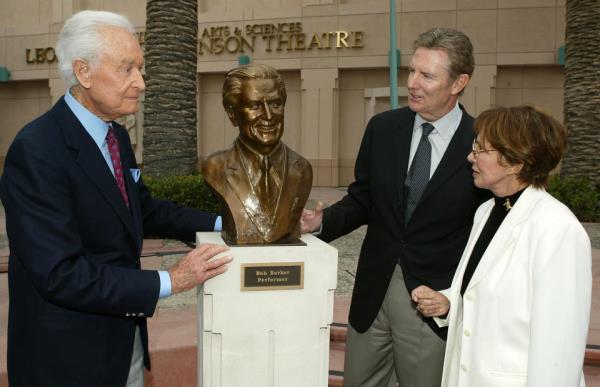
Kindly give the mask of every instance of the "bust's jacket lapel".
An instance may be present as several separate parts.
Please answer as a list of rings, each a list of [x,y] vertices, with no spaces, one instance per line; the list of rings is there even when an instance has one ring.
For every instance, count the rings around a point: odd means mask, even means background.
[[[63,133],[66,145],[76,153],[76,161],[84,172],[98,189],[111,206],[120,219],[125,225],[133,238],[137,240],[136,234],[131,216],[127,207],[121,195],[115,180],[102,155],[96,144],[83,127],[65,103],[63,99],[53,108],[52,112],[57,118],[57,122]]]
[[[228,158],[224,169],[225,177],[230,189],[242,204],[242,207],[256,228],[261,234],[265,235],[266,230],[264,226],[270,224],[268,219],[261,210],[255,195],[247,195],[253,190],[239,159],[238,152],[234,147]]]

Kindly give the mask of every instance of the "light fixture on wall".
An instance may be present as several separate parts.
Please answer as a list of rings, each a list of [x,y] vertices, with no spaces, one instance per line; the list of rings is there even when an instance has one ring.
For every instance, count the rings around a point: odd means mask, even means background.
[[[238,59],[238,63],[240,66],[245,65],[249,65],[251,61],[250,62],[250,57],[247,55],[240,55]]]
[[[11,74],[7,67],[3,66],[0,66],[0,82],[7,82],[10,80],[10,76]]]
[[[566,57],[565,46],[563,45],[559,47],[557,51],[557,63],[562,66],[564,66]]]

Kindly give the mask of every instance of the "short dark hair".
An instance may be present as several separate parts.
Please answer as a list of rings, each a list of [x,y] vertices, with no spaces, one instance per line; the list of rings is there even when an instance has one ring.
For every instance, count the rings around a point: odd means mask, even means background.
[[[473,74],[475,63],[473,52],[473,47],[471,42],[467,35],[460,31],[454,29],[437,27],[429,30],[419,35],[417,39],[413,42],[413,52],[419,48],[438,49],[445,51],[448,55],[450,64],[449,73],[451,80],[455,80],[460,74],[467,74],[470,78]]]
[[[513,107],[496,107],[480,113],[474,124],[474,130],[479,137],[479,141],[484,141],[499,152],[499,161],[504,164],[515,165],[523,165],[517,176],[521,182],[540,188],[547,186],[549,174],[559,163],[565,151],[567,144],[567,131],[565,126],[550,115],[535,107],[525,105]]]
[[[281,99],[284,105],[287,97],[284,81],[278,71],[272,66],[264,64],[257,64],[255,65],[247,65],[238,67],[231,70],[226,74],[222,92],[223,104],[226,110],[231,107],[238,106],[243,81],[249,79],[273,79],[277,80]]]

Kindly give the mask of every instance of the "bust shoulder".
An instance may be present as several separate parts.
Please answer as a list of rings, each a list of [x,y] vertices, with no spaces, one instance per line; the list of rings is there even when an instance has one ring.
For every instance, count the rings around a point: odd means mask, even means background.
[[[201,166],[201,172],[206,182],[210,182],[216,179],[219,179],[222,172],[227,164],[227,160],[231,157],[233,151],[232,147],[227,149],[218,151],[213,153],[209,155],[202,161]]]
[[[288,156],[288,165],[293,166],[297,173],[298,177],[308,181],[308,185],[312,183],[312,167],[309,161],[302,156],[291,149],[285,145]]]

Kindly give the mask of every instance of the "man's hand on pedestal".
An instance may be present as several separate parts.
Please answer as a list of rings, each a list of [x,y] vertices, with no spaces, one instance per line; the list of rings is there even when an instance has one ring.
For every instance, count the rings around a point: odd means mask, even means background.
[[[168,270],[171,281],[171,295],[188,290],[203,283],[207,280],[223,273],[227,270],[227,264],[232,261],[233,257],[229,255],[216,259],[210,260],[216,255],[229,249],[229,247],[224,245],[207,244],[203,244],[190,252]]]

